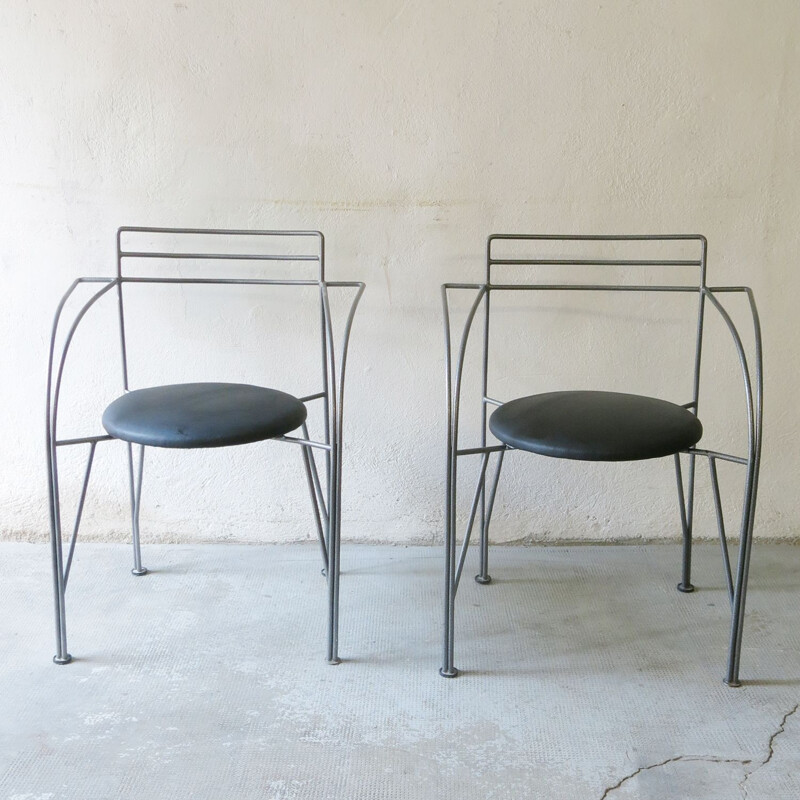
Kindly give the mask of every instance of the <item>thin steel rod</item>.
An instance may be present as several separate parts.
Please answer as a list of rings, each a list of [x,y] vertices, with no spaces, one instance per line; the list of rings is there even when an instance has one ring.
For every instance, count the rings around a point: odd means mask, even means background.
[[[491,487],[488,501],[485,505],[483,525],[481,532],[480,549],[479,572],[475,577],[476,581],[480,584],[486,584],[492,581],[488,571],[489,531],[500,475],[505,454],[505,449],[500,451],[497,461],[497,465]],[[485,498],[485,486],[482,499]]]
[[[335,486],[335,449],[337,442],[335,434],[335,360],[333,351],[332,327],[327,286],[320,284],[320,310],[323,371],[323,387],[326,395],[324,401],[324,423],[325,441],[333,447],[327,454],[325,460],[325,472],[327,496],[326,500],[328,513],[326,532],[328,557],[326,575],[328,595],[328,625],[327,658],[329,664],[338,664],[338,629],[336,609],[338,601],[335,579],[338,563],[336,559],[336,522],[337,498]]]
[[[700,267],[703,263],[698,260],[668,260],[660,259],[654,260],[636,259],[520,259],[489,259],[487,263],[491,266],[501,265],[510,266],[642,266],[687,267]]]
[[[743,291],[747,296],[753,321],[755,353],[755,389],[752,382],[747,360],[741,338],[729,314],[714,295],[714,290],[706,289],[707,297],[722,317],[733,339],[740,362],[745,390],[748,425],[748,466],[745,486],[740,533],[739,554],[735,580],[728,667],[726,682],[732,686],[739,686],[739,672],[744,614],[757,492],[761,450],[763,378],[761,334],[760,322],[752,291],[746,287],[739,289],[727,287],[729,291]]]
[[[700,263],[700,274],[696,333],[695,354],[693,374],[693,403],[687,407],[697,416],[699,409],[699,395],[704,323],[705,295],[703,290],[705,286],[706,274],[707,242],[703,239]],[[690,453],[686,504],[687,527],[683,541],[682,580],[679,589],[689,591],[693,588],[691,582],[691,554],[693,531],[696,466],[696,457],[694,453]]]
[[[58,308],[51,338],[49,363],[48,368],[47,401],[48,428],[51,434],[53,442],[57,441],[56,430],[56,420],[64,369],[68,353],[78,326],[88,311],[97,301],[117,284],[117,279],[109,279],[108,284],[95,293],[83,306],[74,319],[66,335],[58,365],[55,382],[52,381],[52,376],[55,351],[55,339],[63,304],[81,280],[76,281],[64,297],[61,304]]]
[[[444,570],[445,574],[443,644],[443,654],[440,674],[444,677],[456,677],[458,672],[453,663],[454,627],[454,598],[452,589],[455,571],[455,537],[452,514],[454,504],[453,489],[453,473],[455,458],[452,434],[452,388],[451,339],[448,297],[448,286],[444,285],[441,290],[442,299],[445,349],[445,391],[447,408],[446,461],[445,532],[444,530],[445,558]]]
[[[503,401],[488,397],[484,396],[483,401],[484,403],[496,406],[503,406]]]
[[[730,605],[733,606],[734,593],[731,569],[723,514],[715,458],[711,457],[708,460],[710,472],[713,498],[724,567]]]
[[[141,556],[139,518],[140,518],[141,497],[143,478],[144,446],[140,444],[137,476],[134,480],[133,448],[131,443],[127,443],[131,500],[132,528],[132,537],[134,561],[133,575],[144,575],[147,571],[142,565]]]
[[[358,288],[352,302],[345,322],[340,349],[340,361],[339,370],[337,414],[335,434],[338,440],[335,456],[337,462],[335,474],[337,499],[335,512],[336,526],[336,560],[335,585],[336,599],[334,610],[336,637],[337,659],[338,655],[339,584],[340,580],[341,517],[343,438],[343,425],[345,380],[351,332],[355,314],[365,289],[365,283],[357,282],[348,288]],[[336,387],[335,380],[333,384]]]
[[[324,440],[327,444],[331,445],[330,392],[330,383],[328,371],[328,328],[332,329],[332,323],[329,327],[323,294],[324,290],[321,286],[320,291],[319,319],[320,323],[320,345],[321,369],[323,388],[323,426]],[[330,493],[328,491],[328,500],[323,496],[315,453],[310,451],[312,472],[319,503],[326,525],[329,525],[329,509],[326,503],[329,499]],[[319,237],[320,279],[324,281],[325,275],[325,242],[324,237],[320,232]],[[328,452],[324,458],[325,474],[328,488],[331,484],[331,466],[332,452]]]
[[[708,297],[723,317],[736,344],[748,399],[749,445],[749,461],[745,486],[736,581],[733,606],[728,674],[726,680],[731,686],[739,685],[739,672],[744,614],[758,484],[761,451],[763,378],[761,332],[759,316],[751,290],[745,288],[753,321],[755,356],[755,390],[752,385],[746,358],[739,334],[729,315],[710,291]]]
[[[457,283],[446,283],[441,287],[446,290],[453,289],[484,289],[488,291],[503,290],[513,291],[518,290],[524,291],[547,290],[604,291],[659,292],[697,293],[703,290],[699,287],[691,285],[626,285],[604,284],[506,284],[485,283],[479,284]],[[732,288],[726,291],[737,291]]]
[[[744,603],[746,595],[754,527],[762,444],[762,424],[763,378],[761,329],[759,316],[752,290],[746,287],[745,291],[750,307],[754,331],[755,362],[754,439],[753,455],[749,491],[750,502],[747,531],[747,542],[744,549],[744,555],[745,561],[743,573],[743,584],[741,592],[741,600],[742,608],[740,614],[738,634],[739,638],[735,663],[738,676],[744,609]]]
[[[696,286],[682,285],[613,285],[591,284],[492,284],[487,285],[487,290],[494,291],[512,291],[545,290],[568,291],[600,291],[623,292],[661,292],[696,293],[701,290]]]
[[[453,376],[450,331],[450,317],[447,291],[449,287],[445,284],[442,288],[443,316],[445,339],[445,358],[447,413],[447,449],[445,555],[445,582],[443,662],[440,672],[444,677],[454,677],[459,673],[454,665],[454,635],[456,546],[455,539],[455,528],[457,461],[455,454],[457,447],[461,383],[464,358],[470,330],[477,310],[487,291],[485,285],[469,286],[458,286],[454,288],[477,288],[478,292],[467,315],[462,334],[455,374]]]
[[[484,489],[484,485],[483,481],[488,464],[489,454],[485,453],[482,459],[475,491],[467,524],[454,579],[454,594],[457,592],[470,541],[472,531],[480,499],[483,494]]]
[[[322,238],[322,233],[314,230],[268,230],[224,229],[184,228],[143,226],[123,226],[118,229],[118,233],[153,233],[176,234],[195,234],[245,236],[303,237]]]
[[[94,458],[96,446],[97,442],[92,442],[90,448],[83,482],[76,513],[75,521],[70,543],[66,564],[64,570],[64,589],[66,590],[70,573],[74,552],[81,520]]]
[[[339,500],[337,471],[338,467],[337,451],[339,442],[336,426],[337,416],[336,367],[333,344],[332,325],[327,287],[322,286],[322,295],[328,351],[327,364],[329,383],[334,388],[329,398],[330,410],[331,450],[329,454],[328,491],[328,537],[327,546],[328,560],[327,579],[329,606],[328,635],[328,664],[338,664],[340,660],[338,654],[339,549],[337,545],[339,532],[338,527],[339,516],[338,512]]]
[[[118,228],[116,239],[117,250],[116,254],[117,278],[117,311],[119,330],[120,353],[123,389],[126,393],[129,389],[128,359],[124,307],[123,290],[121,281],[122,277],[122,230]]]
[[[93,436],[69,439],[59,440],[55,442],[55,446],[67,446],[85,444],[89,444],[113,440],[114,437],[107,435],[96,435],[98,436]]]
[[[320,392],[298,398],[303,403],[309,402],[317,399],[321,399],[325,397],[327,393],[323,392]]]
[[[455,452],[455,456],[464,456],[488,453],[499,452],[510,449],[508,445],[502,444],[500,445],[490,445],[481,447],[460,449]]]
[[[743,465],[748,465],[748,459],[746,458],[723,453],[716,451],[699,448],[692,448],[685,452],[718,460],[722,460]]]
[[[353,282],[358,291],[352,301],[343,330],[338,382],[336,376],[336,363],[334,353],[332,324],[327,284],[322,286],[322,297],[328,353],[329,385],[333,387],[330,397],[330,423],[332,449],[329,454],[330,472],[329,484],[328,547],[328,568],[327,573],[330,611],[329,622],[328,661],[332,664],[339,663],[338,650],[338,639],[341,527],[341,491],[343,411],[344,405],[344,384],[351,331],[355,313],[365,288],[363,282]]]
[[[683,578],[690,573],[691,567],[691,548],[687,548],[685,544],[691,533],[689,526],[680,459],[680,454],[675,453],[674,457],[676,477],[677,482],[681,524],[683,540],[684,543],[682,565],[682,574]],[[689,584],[682,580],[678,588],[684,591],[692,591]]]
[[[128,251],[120,251],[120,257],[142,259],[148,258],[159,259],[228,260],[300,262],[318,262],[319,258],[315,255],[254,254],[237,253],[239,254],[174,252]]]
[[[116,284],[116,280],[91,277],[75,279],[56,307],[49,346],[45,411],[46,415],[46,443],[52,572],[54,593],[54,611],[56,635],[56,648],[55,663],[65,664],[72,660],[67,647],[64,570],[57,456],[57,428],[60,390],[64,366],[77,326],[91,307]],[[68,300],[81,283],[106,283],[104,287],[93,294],[83,305],[73,321],[65,337],[55,376],[56,340],[63,311]]]
[[[493,234],[488,237],[489,242],[496,240],[549,241],[654,241],[687,241],[692,240],[705,241],[705,237],[700,234],[630,234],[618,235],[568,234],[564,235],[558,234]]]
[[[274,437],[274,440],[284,442],[302,445],[302,446],[329,451],[331,450],[331,445],[322,442],[283,435],[284,436]]]
[[[138,277],[124,276],[118,279],[121,284],[170,284],[183,285],[187,284],[210,285],[229,285],[284,286],[319,286],[320,282],[316,280],[292,279],[256,279],[234,278],[199,278],[183,277],[179,278],[155,277]]]
[[[505,451],[501,451],[497,460],[497,464],[489,495],[487,507],[486,518],[487,545],[488,547],[488,531],[492,516],[501,472],[504,460]]]
[[[318,506],[321,511],[322,517],[327,525],[328,515],[328,511],[325,503],[325,499],[323,494],[318,471],[315,456],[313,451],[309,450],[309,467]],[[308,432],[307,423],[304,422],[302,428],[303,433],[305,438],[308,438]]]
[[[694,589],[691,583],[691,571],[693,528],[694,514],[694,498],[696,467],[696,458],[694,454],[689,454],[689,467],[687,481],[686,512],[686,526],[683,547],[684,549],[682,561],[682,580],[681,584],[684,590]]]
[[[311,499],[314,518],[319,542],[323,559],[324,568],[327,570],[328,566],[328,556],[323,527],[311,472],[310,461],[309,448],[303,447],[301,450],[306,476],[309,492]]]
[[[480,510],[479,572],[478,579],[483,583],[487,583],[491,580],[488,574],[488,543],[485,471],[481,479]],[[482,379],[481,384],[481,397],[485,397],[488,393],[489,348],[490,326],[490,303],[491,295],[487,293],[484,305],[484,317],[481,370]],[[485,403],[481,403],[480,411],[481,415],[481,447],[485,448],[487,444],[487,426],[488,420],[487,407]],[[487,259],[489,246],[487,242]]]

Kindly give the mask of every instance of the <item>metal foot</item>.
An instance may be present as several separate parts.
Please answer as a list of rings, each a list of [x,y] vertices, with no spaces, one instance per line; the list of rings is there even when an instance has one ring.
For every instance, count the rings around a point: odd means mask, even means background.
[[[334,659],[328,659],[327,662],[329,665],[333,665],[333,666],[341,664],[341,659],[337,657]]]
[[[741,688],[742,684],[738,679],[735,681],[729,681],[728,679],[724,679],[723,682],[725,684],[729,687],[732,688]]]
[[[492,583],[492,579],[491,576],[487,575],[484,576],[479,574],[475,576],[475,580],[478,584],[485,585]]]
[[[447,671],[443,668],[439,668],[439,673],[442,677],[449,678],[456,678],[459,674],[459,670],[454,667],[451,670]]]
[[[65,665],[70,663],[73,659],[72,655],[68,653],[63,657],[56,656],[53,657],[53,662],[58,665]]]
[[[134,568],[131,570],[131,574],[135,576],[142,576],[148,574],[148,569],[143,567],[139,569]]]
[[[691,593],[695,591],[694,585],[690,584],[679,583],[677,586],[678,591],[685,593]]]

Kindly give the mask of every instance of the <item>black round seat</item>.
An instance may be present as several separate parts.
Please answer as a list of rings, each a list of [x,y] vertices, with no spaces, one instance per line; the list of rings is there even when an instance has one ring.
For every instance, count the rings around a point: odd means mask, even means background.
[[[492,413],[489,422],[489,429],[501,442],[518,449],[558,458],[592,461],[617,461],[638,460],[673,455],[699,442],[703,431],[701,423],[693,413],[671,402],[645,396],[611,392],[589,391],[562,391],[522,397],[503,404]]]
[[[112,402],[103,413],[102,424],[111,436],[126,441],[149,446],[171,448],[208,448],[251,443],[284,435],[302,425],[307,415],[306,407],[298,398],[280,391],[246,384],[222,383],[189,383],[153,387],[131,391]]]

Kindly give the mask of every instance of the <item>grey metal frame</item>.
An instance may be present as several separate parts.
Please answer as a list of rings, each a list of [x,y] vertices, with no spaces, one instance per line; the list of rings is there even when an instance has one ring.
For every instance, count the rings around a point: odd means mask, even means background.
[[[67,647],[65,596],[97,444],[114,439],[104,434],[58,439],[59,400],[67,357],[78,326],[91,308],[103,297],[116,290],[119,328],[123,391],[129,391],[123,286],[127,284],[189,284],[293,287],[313,286],[319,289],[321,391],[299,398],[305,404],[321,399],[324,409],[324,431],[321,441],[311,439],[305,422],[300,436],[277,436],[276,441],[299,445],[312,504],[313,516],[320,544],[328,592],[327,661],[338,665],[338,634],[344,385],[350,336],[354,316],[365,287],[363,282],[325,280],[324,236],[319,231],[290,231],[131,227],[121,227],[117,233],[117,277],[80,277],[73,282],[57,306],[49,348],[46,407],[46,428],[51,550],[55,607],[56,647],[55,664],[68,664],[72,659]],[[125,259],[164,259],[283,262],[310,262],[319,266],[317,279],[279,279],[131,277],[122,273]],[[164,234],[259,239],[298,237],[311,243],[308,253],[299,255],[218,251],[200,253],[123,249],[123,239],[126,234]],[[89,445],[87,461],[65,564],[63,549],[57,451],[64,446]],[[134,576],[148,573],[142,565],[139,530],[144,454],[144,446],[139,449],[138,466],[134,467],[133,445],[127,444],[131,508]],[[345,320],[338,359],[335,350],[329,291],[355,289]],[[100,286],[80,308],[70,322],[62,322],[64,308],[76,289],[85,285]],[[323,488],[314,451],[324,452],[325,479]],[[56,344],[60,329],[66,331],[59,349]]]
[[[685,494],[679,453],[674,456],[678,489],[683,546],[680,592],[691,592],[691,561],[696,457],[707,457],[731,613],[731,627],[725,683],[738,687],[743,625],[761,456],[763,376],[760,320],[751,288],[744,286],[710,286],[706,285],[707,240],[701,235],[660,235],[581,236],[503,234],[489,236],[486,246],[486,283],[447,283],[442,286],[446,359],[447,443],[445,526],[445,585],[443,663],[439,673],[446,678],[459,675],[454,665],[455,600],[476,518],[480,529],[480,569],[474,580],[483,585],[492,582],[488,570],[489,527],[505,452],[515,448],[487,443],[488,407],[503,404],[490,396],[488,384],[491,293],[507,291],[579,291],[684,292],[697,294],[698,304],[692,400],[683,406],[697,415],[698,409],[705,308],[706,301],[719,313],[733,340],[743,377],[747,415],[748,451],[746,457],[695,447],[686,451],[689,463]],[[697,285],[650,285],[543,283],[492,283],[492,267],[586,266],[695,267],[700,271]],[[505,240],[534,243],[538,241],[575,242],[697,241],[701,252],[696,259],[617,259],[493,258],[492,243]],[[463,369],[470,331],[481,304],[484,310],[482,369],[481,437],[479,446],[462,448],[459,444],[459,422]],[[716,462],[725,461],[745,465],[746,473],[735,582],[732,573],[722,512]],[[461,547],[457,558],[457,466],[459,457],[481,455],[479,474]],[[737,327],[719,297],[742,292],[747,298],[753,325],[753,372]],[[477,292],[466,316],[454,362],[452,350],[449,294],[450,290],[469,290]],[[491,455],[496,453],[496,466],[487,491],[486,475]]]

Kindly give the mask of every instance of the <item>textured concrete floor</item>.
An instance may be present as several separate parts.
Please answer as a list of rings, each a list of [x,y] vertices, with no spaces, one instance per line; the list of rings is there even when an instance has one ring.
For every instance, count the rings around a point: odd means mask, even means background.
[[[580,800],[639,798],[800,798],[800,547],[756,543],[741,673],[746,687],[733,690],[721,684],[729,615],[716,548],[697,547],[694,595],[676,593],[679,552],[675,545],[493,549],[494,585],[483,587],[465,579],[459,596],[456,681],[439,678],[441,559],[439,548],[343,547],[341,654],[345,663],[335,668],[324,664],[324,586],[315,549],[307,546],[148,546],[144,558],[153,573],[140,579],[130,577],[127,547],[86,544],[78,549],[68,596],[71,666],[51,664],[53,631],[48,553],[44,545],[0,544],[4,579],[0,586],[0,799],[123,798],[302,800],[404,798],[538,798]]]

